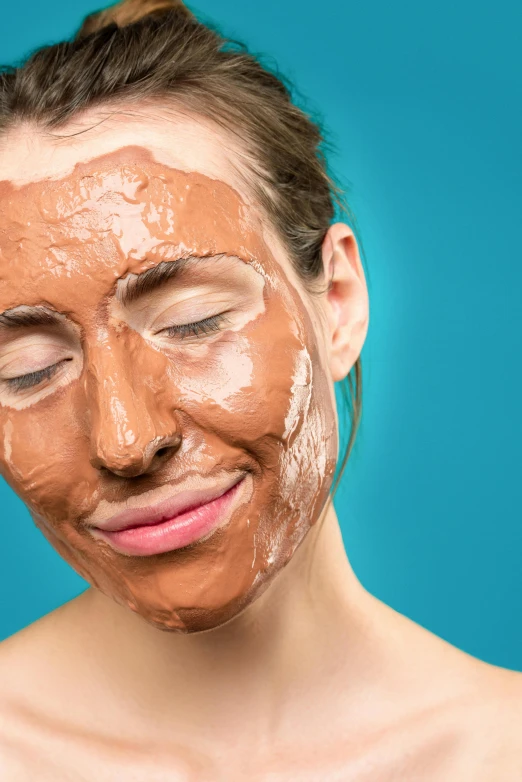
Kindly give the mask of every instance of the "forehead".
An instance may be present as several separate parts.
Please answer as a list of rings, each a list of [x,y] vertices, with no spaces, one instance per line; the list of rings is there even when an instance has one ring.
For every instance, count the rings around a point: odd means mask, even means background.
[[[18,186],[6,181],[0,181],[0,253],[12,264],[36,264],[58,275],[88,267],[91,253],[96,253],[99,262],[119,260],[126,268],[119,271],[139,271],[140,264],[160,248],[166,253],[209,255],[243,248],[250,260],[255,229],[260,230],[259,215],[226,183],[195,172],[181,171],[158,162],[150,150],[136,146],[127,146],[75,166],[72,173],[60,179],[46,179]]]
[[[232,254],[248,262],[268,258],[259,212],[238,189],[233,167],[222,160],[222,179],[210,177],[220,167],[219,156],[211,157],[212,139],[206,137],[206,152],[198,163],[197,171],[190,170],[194,141],[171,157],[168,148],[155,145],[149,134],[147,148],[135,143],[114,148],[116,142],[144,139],[148,129],[134,127],[135,134],[118,134],[107,146],[108,134],[97,144],[88,143],[74,154],[62,147],[55,156],[43,155],[31,181],[27,181],[23,166],[14,180],[0,180],[0,309],[45,301],[63,310],[57,296],[78,297],[80,282],[83,296],[104,296],[117,280],[129,273],[139,273],[160,262],[193,255]],[[81,158],[96,150],[102,154],[86,160]],[[5,173],[6,145],[1,172]]]
[[[147,148],[158,162],[183,171],[194,171],[229,184],[248,200],[244,181],[238,170],[244,151],[232,135],[204,118],[195,118],[151,104],[142,106],[139,111],[131,105],[113,111],[91,110],[62,129],[41,131],[30,125],[20,125],[0,137],[0,181],[8,181],[16,186],[47,179],[60,179],[72,173],[77,163],[85,163],[123,147],[136,146]]]

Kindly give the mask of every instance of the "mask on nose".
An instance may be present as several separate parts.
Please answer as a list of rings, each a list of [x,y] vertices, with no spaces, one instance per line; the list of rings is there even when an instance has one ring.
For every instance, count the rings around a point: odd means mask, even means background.
[[[86,406],[90,412],[91,440],[91,464],[98,470],[102,469],[120,477],[131,478],[155,472],[166,460],[172,458],[181,445],[181,429],[176,413],[178,391],[166,356],[152,347],[137,333],[125,324],[118,323],[116,329],[107,329],[98,334],[97,343],[89,350],[86,362],[85,381]]]

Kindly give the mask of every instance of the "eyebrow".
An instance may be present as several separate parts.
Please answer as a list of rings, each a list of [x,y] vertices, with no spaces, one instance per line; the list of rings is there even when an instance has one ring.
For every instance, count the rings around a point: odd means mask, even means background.
[[[9,329],[47,325],[56,325],[62,322],[60,314],[41,306],[35,306],[31,307],[23,305],[23,307],[7,310],[0,314],[0,328]]]
[[[128,305],[143,296],[160,287],[166,282],[181,277],[186,272],[202,262],[219,260],[226,255],[222,254],[207,256],[189,256],[170,261],[164,261],[155,266],[128,280],[117,293],[119,299],[122,305]]]
[[[202,256],[189,256],[170,261],[161,262],[156,266],[141,273],[125,281],[121,289],[116,291],[121,304],[126,305],[138,299],[148,293],[162,286],[165,282],[180,277],[188,270],[202,262],[219,260],[227,256],[224,252],[216,255]],[[0,313],[0,329],[11,329],[26,328],[50,325],[59,325],[63,323],[63,315],[43,306],[35,306],[21,305]]]

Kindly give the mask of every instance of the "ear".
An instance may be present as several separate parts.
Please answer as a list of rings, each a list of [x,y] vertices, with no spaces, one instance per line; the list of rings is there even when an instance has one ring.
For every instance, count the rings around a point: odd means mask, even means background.
[[[330,367],[333,380],[338,381],[347,376],[360,354],[366,337],[369,323],[369,300],[366,281],[355,236],[348,225],[341,223],[336,223],[329,228],[322,246],[322,255],[325,279],[329,286],[326,296],[326,309],[330,330],[329,339]]]

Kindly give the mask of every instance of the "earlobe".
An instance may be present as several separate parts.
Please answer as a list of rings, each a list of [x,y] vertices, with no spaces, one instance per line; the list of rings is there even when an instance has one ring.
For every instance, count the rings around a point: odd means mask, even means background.
[[[328,290],[326,294],[328,319],[331,326],[329,347],[330,353],[330,367],[333,380],[338,381],[346,377],[360,355],[367,333],[369,322],[369,300],[366,280],[360,257],[358,245],[352,230],[347,224],[337,223],[329,228],[324,241],[322,249],[325,278],[328,282]]]

